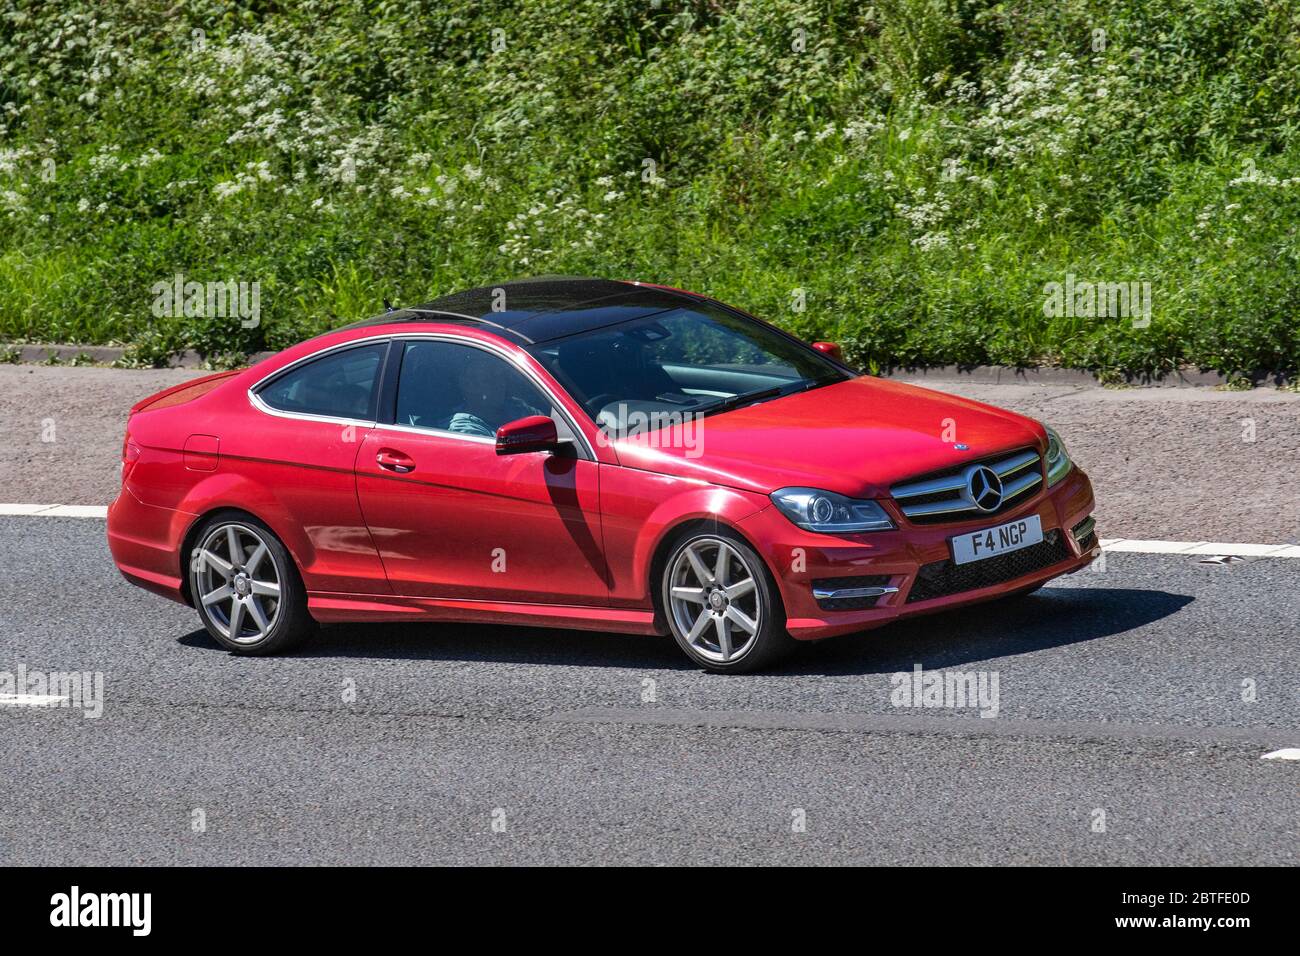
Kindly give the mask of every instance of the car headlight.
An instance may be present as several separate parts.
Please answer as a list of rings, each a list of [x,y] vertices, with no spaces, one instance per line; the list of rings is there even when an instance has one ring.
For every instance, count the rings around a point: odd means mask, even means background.
[[[1052,427],[1044,425],[1048,438],[1047,457],[1047,485],[1050,487],[1066,476],[1073,466],[1063,442],[1058,434]]]
[[[854,499],[832,492],[810,488],[793,487],[776,490],[770,496],[777,508],[798,527],[815,532],[842,533],[893,529],[894,525],[886,513],[877,502],[870,500]]]

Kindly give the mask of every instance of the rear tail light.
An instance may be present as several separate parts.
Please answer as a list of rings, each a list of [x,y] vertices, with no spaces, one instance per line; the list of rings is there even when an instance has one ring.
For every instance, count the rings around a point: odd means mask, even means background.
[[[134,443],[128,431],[124,438],[121,455],[122,463],[122,479],[125,480],[129,474],[135,463],[139,459],[141,452],[139,446]]]

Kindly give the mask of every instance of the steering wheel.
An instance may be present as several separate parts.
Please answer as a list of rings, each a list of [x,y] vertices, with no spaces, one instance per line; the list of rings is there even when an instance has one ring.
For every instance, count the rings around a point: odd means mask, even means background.
[[[615,397],[612,393],[600,393],[588,399],[585,405],[589,408],[594,409],[593,418],[597,417],[600,411],[602,411],[606,405],[613,401]]]

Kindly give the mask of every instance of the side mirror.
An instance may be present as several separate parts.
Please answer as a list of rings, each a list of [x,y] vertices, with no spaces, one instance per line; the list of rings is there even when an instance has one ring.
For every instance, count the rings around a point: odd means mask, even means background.
[[[560,444],[555,423],[551,418],[539,415],[525,417],[502,425],[496,432],[496,451],[497,455],[515,454],[538,451],[554,450]]]
[[[836,342],[822,341],[812,343],[812,347],[836,361],[843,363],[844,359],[840,346]]]

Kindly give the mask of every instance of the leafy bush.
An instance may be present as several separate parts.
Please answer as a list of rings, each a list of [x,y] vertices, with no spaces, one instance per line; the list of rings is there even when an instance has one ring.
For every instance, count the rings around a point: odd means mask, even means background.
[[[218,2],[0,0],[0,336],[9,341],[127,342],[134,362],[162,362],[171,351],[194,347],[214,359],[288,344],[328,327],[376,312],[384,298],[412,304],[460,288],[528,274],[572,273],[645,278],[697,289],[744,306],[807,337],[839,339],[850,359],[872,369],[927,363],[1057,363],[1107,372],[1157,372],[1190,363],[1235,374],[1261,369],[1295,372],[1300,362],[1297,224],[1300,207],[1300,8],[1288,0],[742,0],[530,0]],[[1081,282],[1150,282],[1151,322],[1050,313],[1047,289],[1070,276]],[[258,283],[259,321],[158,310],[155,284],[185,281]]]

